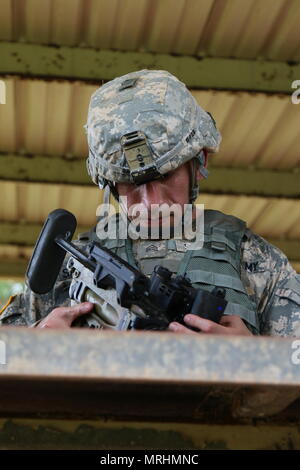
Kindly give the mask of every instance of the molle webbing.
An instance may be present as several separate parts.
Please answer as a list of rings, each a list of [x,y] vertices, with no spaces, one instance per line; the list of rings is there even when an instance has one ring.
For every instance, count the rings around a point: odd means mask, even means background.
[[[143,240],[144,251],[140,250],[137,259],[143,268],[143,272],[147,275],[151,274],[155,265],[160,264],[168,268],[175,273],[185,275],[191,279],[193,285],[210,291],[216,286],[225,288],[228,304],[224,313],[238,315],[248,323],[253,333],[259,333],[259,327],[255,305],[249,297],[242,282],[240,273],[241,265],[241,244],[246,232],[246,224],[241,219],[212,210],[205,210],[204,219],[204,243],[202,249],[188,249],[190,243],[183,240]],[[133,265],[138,268],[132,247],[132,240],[128,239],[124,240],[107,240],[100,242]]]

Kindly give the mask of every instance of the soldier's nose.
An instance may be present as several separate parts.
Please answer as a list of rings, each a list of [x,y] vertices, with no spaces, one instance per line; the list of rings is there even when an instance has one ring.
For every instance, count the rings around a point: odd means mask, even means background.
[[[161,182],[159,181],[151,181],[141,186],[141,189],[142,201],[147,208],[149,208],[153,204],[158,204],[160,205],[168,202],[166,199],[165,189]]]

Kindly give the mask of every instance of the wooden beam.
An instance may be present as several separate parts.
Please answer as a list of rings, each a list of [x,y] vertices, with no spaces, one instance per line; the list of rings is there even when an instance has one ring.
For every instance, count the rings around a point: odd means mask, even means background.
[[[102,80],[109,80],[121,75],[144,68],[155,69],[164,69],[174,74],[190,88],[207,89],[242,90],[277,93],[281,92],[290,94],[292,92],[291,83],[300,77],[300,63],[292,64],[285,62],[273,61],[218,58],[198,58],[190,56],[177,56],[166,54],[157,54],[145,52],[126,52],[77,47],[59,47],[1,41],[0,46],[0,75],[17,75],[29,77],[43,77],[51,79],[63,78],[73,80],[81,80],[98,82]]]
[[[298,261],[300,262],[300,240],[288,240],[282,239],[266,238],[269,242],[277,247],[285,253],[287,257],[291,260]]]
[[[155,332],[130,333],[76,329],[54,330],[10,327],[1,329],[2,355],[6,364],[0,365],[0,432],[1,448],[8,449],[91,449],[103,450],[119,448],[126,449],[181,449],[194,450],[197,456],[199,449],[298,449],[300,444],[299,417],[299,402],[294,403],[288,410],[282,411],[300,394],[300,369],[291,359],[295,347],[293,338],[241,337],[202,335],[200,340],[196,335],[178,335]],[[122,388],[122,399],[126,406],[120,406],[120,388]]]
[[[86,159],[68,159],[58,156],[28,155],[6,154],[2,153],[0,156],[0,180],[21,181],[45,183],[64,184],[89,185],[94,185],[86,172]]]
[[[212,167],[209,178],[205,181],[201,182],[201,190],[208,193],[221,194],[235,194],[256,195],[266,197],[280,197],[295,198],[300,196],[299,172],[296,170],[280,170],[237,168]],[[88,185],[93,185],[86,171],[86,159],[69,159],[57,156],[0,154],[0,180],[36,182],[41,183]]]
[[[182,400],[182,389],[177,396],[174,385],[180,383],[181,387],[199,392],[200,387],[215,386],[234,388],[237,386],[262,387],[262,390],[281,387],[296,388],[300,395],[300,368],[291,362],[294,338],[277,339],[264,337],[218,336],[203,335],[200,342],[196,335],[178,335],[168,334],[163,337],[161,332],[141,332],[137,334],[127,335],[122,332],[103,331],[99,341],[99,335],[88,329],[71,329],[55,330],[51,335],[46,331],[7,328],[1,332],[1,340],[9,346],[9,358],[5,368],[0,369],[1,385],[17,379],[27,381],[33,384],[55,382],[68,394],[73,392],[73,386],[81,383],[82,398],[86,402],[86,395],[92,388],[99,391],[104,384],[110,385],[110,390],[119,393],[120,389],[117,381],[121,382],[129,393],[132,385],[141,391],[149,392],[149,387],[159,394],[161,389],[173,391],[179,401]],[[40,407],[45,408],[46,403],[41,400],[39,404],[31,402],[32,408]],[[115,409],[115,416],[122,416],[124,409],[120,406]],[[97,409],[105,412],[105,404],[99,400]],[[136,401],[132,403],[135,413],[141,404]],[[16,405],[20,410],[20,395],[16,394],[17,401]],[[167,408],[161,417],[168,415]],[[90,360],[82,360],[83,356]],[[3,409],[3,399],[0,408]],[[93,415],[98,415],[95,409]]]
[[[0,245],[15,245],[23,247],[31,247],[35,244],[39,234],[42,228],[42,224],[24,222],[18,223],[1,221],[0,224]],[[77,233],[82,233],[88,231],[91,227],[78,226],[75,236],[75,238]]]
[[[247,168],[234,168],[212,167],[210,170],[210,174],[208,179],[201,182],[201,190],[210,193],[238,194],[253,195],[267,197],[291,197],[296,198],[300,196],[299,172],[296,170],[279,170]]]
[[[23,258],[15,259],[9,259],[4,258],[0,259],[0,279],[9,279],[11,278],[16,280],[23,281],[27,267],[28,263],[28,260],[24,260]]]

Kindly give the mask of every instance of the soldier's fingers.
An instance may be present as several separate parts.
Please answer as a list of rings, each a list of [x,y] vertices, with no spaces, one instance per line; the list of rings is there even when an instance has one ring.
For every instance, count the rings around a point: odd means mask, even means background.
[[[68,321],[69,325],[70,324],[78,317],[84,314],[91,312],[94,306],[93,303],[89,302],[85,302],[71,307],[60,307],[52,311],[51,314],[52,317],[58,317],[63,318]]]
[[[242,320],[238,316],[234,315],[223,315],[221,318],[220,323],[221,325],[235,327],[235,326],[239,326]]]
[[[199,329],[202,333],[217,334],[225,334],[226,332],[226,328],[214,322],[200,317],[196,315],[190,314],[188,314],[184,316],[184,322],[188,325]]]
[[[191,330],[183,325],[176,322],[173,322],[169,324],[168,328],[170,331],[182,333],[191,334],[197,334],[196,332]]]
[[[220,324],[222,324],[226,329],[229,334],[252,336],[252,333],[248,328],[242,318],[239,317],[235,315],[225,315],[221,317]]]

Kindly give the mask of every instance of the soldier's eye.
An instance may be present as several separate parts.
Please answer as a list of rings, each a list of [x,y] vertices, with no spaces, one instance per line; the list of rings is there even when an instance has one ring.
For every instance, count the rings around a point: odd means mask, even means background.
[[[164,177],[164,179],[168,179],[172,177],[174,173],[174,171],[170,171],[172,172],[168,172],[167,174],[163,175]]]

